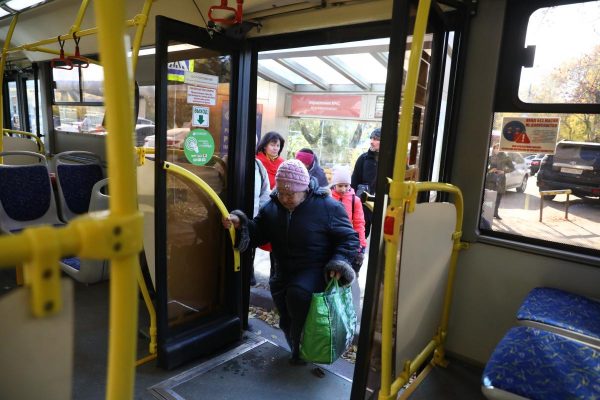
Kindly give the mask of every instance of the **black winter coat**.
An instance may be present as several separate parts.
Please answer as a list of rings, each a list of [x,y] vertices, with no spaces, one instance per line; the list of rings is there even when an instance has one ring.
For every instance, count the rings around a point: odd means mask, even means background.
[[[355,191],[358,189],[358,185],[364,184],[369,185],[369,193],[374,195],[376,185],[377,173],[378,153],[370,150],[360,155],[357,160],[351,177],[351,186]]]
[[[272,279],[283,281],[288,281],[298,274],[310,270],[322,276],[324,267],[329,261],[336,260],[351,264],[356,254],[356,250],[360,245],[356,231],[354,230],[342,205],[330,197],[327,190],[319,189],[315,179],[311,179],[306,199],[291,213],[278,201],[276,188],[272,193],[270,201],[263,206],[256,217],[248,222],[249,233],[252,247],[259,246],[269,242],[272,244],[272,252],[276,260],[277,268]]]
[[[311,167],[308,171],[310,176],[315,178],[318,181],[319,187],[323,188],[327,188],[329,187],[329,183],[327,179],[326,175],[319,163],[317,156],[315,154],[313,163]]]

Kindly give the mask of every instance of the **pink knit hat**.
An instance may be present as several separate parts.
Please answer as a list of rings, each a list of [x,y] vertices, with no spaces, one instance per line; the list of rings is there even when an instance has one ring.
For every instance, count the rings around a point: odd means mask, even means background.
[[[278,189],[282,189],[287,191],[298,192],[307,190],[310,179],[309,174],[306,168],[302,162],[295,159],[284,161],[278,168],[275,179]]]
[[[296,159],[302,161],[305,166],[311,166],[314,160],[314,154],[313,154],[309,152],[300,150],[301,151],[298,151],[296,155]]]
[[[338,166],[334,168],[334,169],[331,182],[331,186],[333,186],[339,184],[350,184],[351,182],[351,172],[349,167],[347,166]]]

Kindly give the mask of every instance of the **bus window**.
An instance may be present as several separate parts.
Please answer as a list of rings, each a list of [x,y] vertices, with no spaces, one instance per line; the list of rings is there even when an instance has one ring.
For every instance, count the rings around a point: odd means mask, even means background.
[[[535,46],[535,55],[533,67],[522,69],[518,95],[521,100],[528,103],[598,103],[597,88],[598,67],[596,62],[600,57],[600,1],[580,3],[538,9],[530,17],[527,31],[526,46]]]
[[[509,74],[499,75],[485,178],[480,224],[484,234],[551,248],[558,248],[580,254],[596,254],[600,244],[600,220],[597,215],[597,203],[600,196],[600,114],[597,81],[600,52],[600,1],[593,1],[552,7],[539,8],[529,5],[517,4],[507,9],[507,17],[520,22],[504,32],[503,50],[500,68]],[[534,55],[531,60],[515,61],[513,56],[518,53]],[[514,86],[510,83],[511,77],[520,76]],[[513,32],[523,32],[521,37]],[[526,48],[524,53],[521,42]]]
[[[53,115],[54,127],[58,132],[85,133],[103,133],[104,108],[103,103],[103,68],[91,63],[87,68],[75,68],[68,70],[54,68],[52,72],[54,81],[54,96]]]

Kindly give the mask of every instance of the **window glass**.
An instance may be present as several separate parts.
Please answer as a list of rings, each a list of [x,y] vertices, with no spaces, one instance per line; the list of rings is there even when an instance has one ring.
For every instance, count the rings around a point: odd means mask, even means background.
[[[30,131],[33,133],[38,133],[38,129],[35,109],[36,111],[35,98],[35,86],[36,82],[32,79],[26,79],[27,103],[27,107],[30,126]],[[42,111],[40,109],[40,118],[43,118]],[[39,92],[39,80],[38,82],[38,94]],[[43,135],[46,133],[42,131],[41,134]],[[43,131],[43,123],[41,127]]]
[[[220,198],[227,199],[227,160],[229,141],[231,97],[230,89],[232,60],[229,54],[207,49],[196,48],[192,51],[170,52],[167,66],[167,131],[158,133],[164,135],[167,148],[166,160],[183,167],[206,182]],[[220,212],[212,198],[188,180],[171,173],[167,173],[166,196],[167,237],[166,242],[168,281],[167,308],[169,327],[175,331],[185,324],[198,324],[210,316],[222,315],[227,306],[225,271],[226,235],[214,235],[215,229],[221,222]],[[155,147],[155,134],[144,137],[145,147]],[[140,97],[144,91],[140,87]]]
[[[522,69],[518,95],[523,102],[532,103],[560,103],[593,104],[600,103],[598,80],[599,76],[598,60],[600,59],[600,1],[586,2],[538,9],[531,15],[527,29],[526,46],[535,46],[534,67]]]
[[[54,98],[55,102],[81,102],[79,80],[79,68],[75,68],[68,70],[55,68],[53,69],[54,89]]]
[[[9,96],[10,118],[11,129],[17,130],[21,130],[21,126],[19,116],[19,111],[17,91],[16,82],[11,80],[8,84]]]
[[[105,133],[102,125],[104,117],[104,106],[55,105],[52,108],[54,126],[55,130],[63,132],[101,134]]]
[[[597,211],[600,194],[600,135],[597,128],[600,123],[600,115],[581,114],[505,113],[496,113],[491,137],[480,224],[480,229],[591,249],[600,249],[600,216]],[[517,144],[517,134],[506,127],[522,123],[525,127],[523,133],[528,138]]]
[[[89,64],[88,68],[81,68],[82,82],[81,82],[83,94],[83,102],[103,102],[103,86],[104,76],[102,67],[94,64]]]

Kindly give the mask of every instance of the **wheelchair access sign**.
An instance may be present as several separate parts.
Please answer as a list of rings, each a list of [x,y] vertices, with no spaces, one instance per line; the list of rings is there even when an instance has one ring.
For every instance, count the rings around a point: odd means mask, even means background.
[[[207,164],[213,156],[215,145],[214,140],[209,132],[203,129],[193,129],[187,136],[184,142],[184,152],[187,159],[191,164],[199,166]]]

